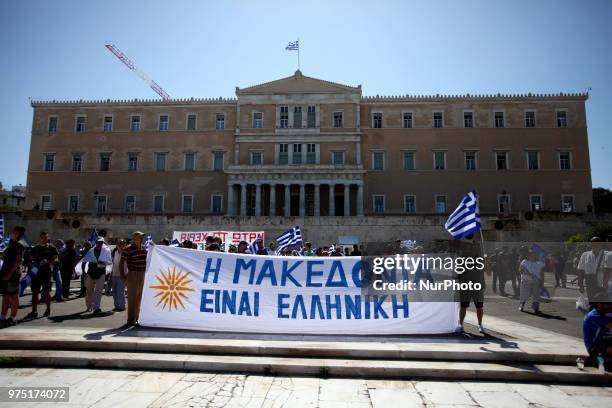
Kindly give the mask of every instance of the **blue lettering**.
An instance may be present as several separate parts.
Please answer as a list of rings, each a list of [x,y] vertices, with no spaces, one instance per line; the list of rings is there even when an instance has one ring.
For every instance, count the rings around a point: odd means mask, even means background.
[[[234,290],[230,291],[224,290],[222,296],[222,313],[227,313],[228,309],[230,314],[235,314],[236,312],[236,291]]]
[[[302,295],[297,295],[295,299],[294,305],[291,316],[292,320],[297,318],[298,308],[298,306],[301,312],[302,319],[307,319],[307,314],[306,309]]]
[[[348,285],[345,274],[342,264],[342,261],[333,261],[329,275],[326,283],[326,287],[348,287]],[[334,276],[336,273],[340,276],[340,281],[333,281]]]
[[[374,305],[374,319],[378,319],[380,315],[383,319],[388,319],[388,316],[382,306],[384,301],[386,297],[386,295],[384,295],[380,297],[376,297]]]
[[[283,300],[288,298],[291,296],[288,294],[278,294],[278,305],[277,303],[278,308],[277,317],[285,319],[289,318],[289,315],[283,313],[283,310],[289,308],[289,304],[288,303],[284,303]]]
[[[239,305],[238,314],[238,315],[247,314],[245,315],[250,316],[252,315],[250,306],[249,295],[247,291],[243,291],[241,297]]]
[[[336,311],[336,319],[341,319],[341,296],[339,295],[334,295],[334,298],[335,302],[331,303],[331,295],[327,295],[325,296],[326,304],[327,319],[332,319],[332,309]]]
[[[216,265],[213,269],[212,264],[213,258],[207,258],[203,276],[203,283],[208,283],[209,277],[209,273],[213,273],[214,274],[213,279],[213,283],[218,283],[218,279],[219,273],[221,266],[221,259],[219,258],[215,258],[216,262]]]
[[[246,269],[250,268],[249,280],[249,284],[253,284],[254,274],[255,276],[256,260],[251,258],[247,263],[243,258],[236,258],[235,270],[234,272],[233,283],[235,284],[239,283],[240,273],[241,275],[241,269]]]
[[[361,275],[362,267],[362,261],[360,260],[353,265],[352,272],[352,279],[355,285],[355,287],[362,287]]]
[[[309,287],[322,287],[322,283],[316,283],[312,282],[312,278],[316,276],[323,276],[323,271],[321,270],[315,270],[312,268],[316,265],[323,265],[325,261],[308,261],[307,264],[307,275],[306,286]]]
[[[287,280],[289,280],[297,287],[301,287],[302,285],[290,274],[304,261],[298,261],[293,263],[291,267],[292,268],[288,268],[288,261],[283,261],[283,266],[281,280],[281,286],[286,286]]]
[[[255,292],[254,295],[254,316],[258,317],[259,315],[259,292]]]
[[[396,318],[398,317],[398,311],[399,309],[403,310],[403,318],[408,318],[409,316],[409,308],[408,295],[403,293],[402,298],[402,302],[398,304],[398,302],[396,297],[394,294],[392,297],[393,317]]]
[[[271,286],[277,286],[277,281],[274,268],[274,264],[272,260],[266,260],[263,265],[257,278],[256,284],[259,285],[261,284],[264,278],[269,277]]]
[[[320,297],[319,295],[312,295],[311,306],[310,315],[310,319],[315,319],[315,307],[318,311],[319,317],[319,319],[325,319],[323,308]]]
[[[209,308],[206,306],[212,303],[213,303],[213,299],[209,299],[208,296],[212,294],[214,290],[210,289],[203,289],[201,295],[201,302],[200,311],[209,313],[213,312],[213,308]]]
[[[346,313],[346,319],[351,319],[351,315],[356,319],[361,319],[361,295],[355,295],[354,298],[350,295],[345,295]]]

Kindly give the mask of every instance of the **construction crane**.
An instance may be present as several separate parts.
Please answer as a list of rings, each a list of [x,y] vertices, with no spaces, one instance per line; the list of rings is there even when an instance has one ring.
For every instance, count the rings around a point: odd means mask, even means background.
[[[170,100],[171,98],[161,87],[161,86],[151,79],[145,74],[137,68],[129,58],[116,47],[112,44],[106,44],[105,47],[127,66],[131,70],[137,75],[164,100]]]

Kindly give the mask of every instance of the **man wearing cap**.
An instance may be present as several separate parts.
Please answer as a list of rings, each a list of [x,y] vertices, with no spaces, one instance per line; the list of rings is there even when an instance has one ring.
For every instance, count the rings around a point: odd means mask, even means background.
[[[94,316],[101,313],[100,304],[105,281],[106,271],[106,266],[112,264],[112,259],[110,251],[106,245],[103,237],[98,237],[94,247],[87,252],[82,261],[88,263],[88,272],[86,278],[86,296],[85,298],[87,311],[93,311]]]
[[[143,245],[144,233],[140,231],[135,231],[132,236],[132,243],[124,249],[119,269],[124,272],[127,266],[128,275],[124,278],[127,282],[128,296],[128,302],[127,325],[136,325],[139,317],[140,307],[144,284],[146,266],[147,252]]]

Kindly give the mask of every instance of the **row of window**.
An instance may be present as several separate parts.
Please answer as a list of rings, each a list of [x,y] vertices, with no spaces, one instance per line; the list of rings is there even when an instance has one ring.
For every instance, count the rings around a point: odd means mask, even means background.
[[[536,127],[536,110],[524,110],[524,127],[528,128],[532,128]],[[463,128],[471,128],[475,127],[475,117],[474,111],[470,110],[463,111]],[[434,128],[444,128],[444,111],[433,111],[431,126]],[[493,125],[497,128],[502,128],[506,127],[505,111],[497,109],[494,113],[494,120]],[[556,127],[563,128],[567,127],[568,123],[566,110],[556,110]],[[402,112],[402,128],[411,128],[415,127],[413,112]],[[383,128],[383,112],[378,112],[374,111],[372,114],[372,128]]]
[[[155,171],[162,172],[167,170],[168,152],[156,152],[154,155],[154,167]],[[213,152],[211,162],[212,164],[211,171],[223,171],[224,167],[224,152]],[[84,170],[84,154],[72,154],[71,172],[80,172]],[[111,153],[99,153],[99,171],[106,172],[111,170]],[[128,153],[127,158],[127,170],[132,172],[139,171],[139,153]],[[191,152],[184,154],[183,170],[187,171],[195,171],[195,166],[196,154]],[[44,171],[55,171],[55,154],[47,152],[44,156]]]
[[[405,213],[417,213],[417,199],[415,194],[406,194],[403,198],[403,209]],[[385,194],[372,194],[372,206],[374,213],[385,213],[386,198]],[[500,213],[511,213],[511,196],[507,194],[498,194],[497,199],[497,206]],[[435,212],[440,213],[449,213],[447,196],[442,194],[434,194]],[[210,200],[210,212],[219,214],[223,212],[223,194],[212,194]],[[194,196],[190,194],[181,194],[181,212],[191,214],[194,210]],[[563,212],[575,212],[575,196],[569,194],[561,195],[561,208]],[[165,211],[165,194],[153,194],[151,205],[152,211],[161,213]],[[95,196],[95,212],[103,213],[108,211],[109,199],[107,195],[99,194]],[[69,195],[66,209],[70,212],[81,212],[81,200],[79,195]],[[529,199],[529,207],[533,211],[539,211],[543,209],[543,196],[539,194],[530,194]],[[123,211],[129,213],[136,212],[136,195],[126,194],[124,198]],[[52,209],[52,196],[47,194],[41,196],[41,209],[46,210]]]
[[[497,197],[497,208],[500,213],[508,213],[512,211],[511,206],[511,196],[508,194],[499,194]],[[417,213],[417,202],[416,195],[410,194],[406,194],[403,198],[403,209],[405,213]],[[447,195],[437,194],[434,196],[435,212],[440,213],[448,213],[449,211]],[[386,199],[384,194],[373,194],[372,199],[373,211],[376,213],[385,213],[385,209]],[[561,195],[561,208],[563,212],[575,212],[575,195]],[[540,194],[531,194],[529,197],[529,207],[533,211],[538,211],[543,210],[543,196]]]
[[[149,208],[154,212],[163,213],[165,209],[166,194],[154,194],[151,198],[151,205]],[[109,207],[109,199],[108,195],[102,194],[97,194],[94,198],[95,211],[99,213],[104,213],[108,211]],[[223,194],[212,194],[210,200],[210,213],[219,214],[223,212]],[[194,195],[188,194],[181,194],[181,211],[185,213],[190,213],[194,211]],[[136,195],[125,194],[122,210],[128,213],[134,213],[137,209],[137,204]],[[69,195],[66,209],[70,212],[78,212],[82,210],[81,203],[81,197],[78,195]],[[40,196],[41,210],[49,210],[53,208],[52,197],[49,193]]]

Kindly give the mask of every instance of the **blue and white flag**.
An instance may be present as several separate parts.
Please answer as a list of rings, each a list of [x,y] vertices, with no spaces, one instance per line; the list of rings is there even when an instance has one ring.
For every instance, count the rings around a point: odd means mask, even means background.
[[[19,297],[20,297],[24,296],[26,288],[31,284],[31,282],[38,272],[38,267],[36,266],[29,266],[28,271],[24,277],[20,279],[19,286]]]
[[[10,239],[10,237],[4,238],[4,215],[0,213],[0,251],[4,251],[7,247]]]
[[[152,242],[152,238],[151,234],[147,234],[144,244],[144,248],[147,249],[148,249]]]
[[[89,238],[89,242],[93,245],[95,245],[95,243],[98,237],[98,234],[96,228],[93,228],[93,229],[91,233]]]
[[[457,208],[449,217],[445,225],[446,230],[452,235],[453,239],[458,240],[464,237],[480,230],[481,228],[480,218],[478,204],[478,198],[475,192],[473,191],[465,196]]]
[[[300,228],[298,225],[286,231],[280,236],[276,239],[278,246],[277,250],[277,254],[281,253],[283,249],[299,244],[303,244]]]
[[[299,50],[299,40],[294,41],[296,42],[289,42],[285,49],[288,50]]]
[[[175,238],[176,239],[173,239],[171,243],[170,242],[169,246],[174,247],[178,247],[180,246],[180,242]]]
[[[257,241],[261,239],[261,234],[258,234],[255,240],[253,240],[249,246],[249,250],[251,254],[256,254],[258,249],[257,242]]]

